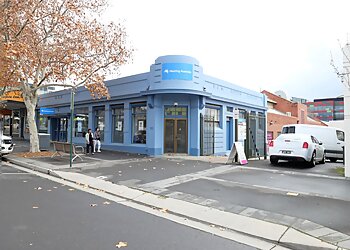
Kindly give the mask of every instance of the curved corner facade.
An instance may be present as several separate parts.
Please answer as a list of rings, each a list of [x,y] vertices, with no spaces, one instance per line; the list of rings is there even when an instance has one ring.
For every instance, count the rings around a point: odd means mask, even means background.
[[[40,96],[38,107],[38,123],[40,132],[49,132],[52,141],[67,141],[72,130],[74,143],[85,144],[83,135],[89,127],[94,130],[98,126],[102,133],[102,148],[106,149],[153,155],[171,154],[208,155],[226,154],[230,149],[234,141],[243,141],[248,157],[257,156],[263,156],[265,151],[266,131],[265,119],[267,107],[265,95],[203,74],[203,70],[196,59],[186,56],[163,56],[156,59],[155,63],[151,65],[149,72],[111,80],[106,82],[111,98],[98,100],[92,99],[88,90],[83,87],[78,89],[74,96],[74,114],[73,129],[70,128],[70,111],[71,93],[69,89]]]

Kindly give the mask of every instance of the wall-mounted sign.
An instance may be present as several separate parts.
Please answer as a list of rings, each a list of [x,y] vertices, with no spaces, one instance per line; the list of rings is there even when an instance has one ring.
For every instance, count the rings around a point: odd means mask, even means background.
[[[54,115],[55,113],[55,109],[53,108],[40,108],[40,115]]]
[[[0,100],[8,100],[22,102],[24,101],[22,96],[22,92],[18,90],[13,90],[15,91],[8,91],[3,94],[0,98]]]
[[[192,64],[182,63],[163,63],[162,66],[162,80],[192,80],[193,78],[193,66]]]

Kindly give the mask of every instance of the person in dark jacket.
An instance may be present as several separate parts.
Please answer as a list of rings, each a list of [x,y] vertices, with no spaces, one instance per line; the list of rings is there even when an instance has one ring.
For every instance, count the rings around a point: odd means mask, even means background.
[[[86,144],[86,154],[89,154],[89,148],[91,148],[91,153],[93,156],[94,152],[94,139],[93,134],[91,129],[88,129],[88,131],[85,136]]]

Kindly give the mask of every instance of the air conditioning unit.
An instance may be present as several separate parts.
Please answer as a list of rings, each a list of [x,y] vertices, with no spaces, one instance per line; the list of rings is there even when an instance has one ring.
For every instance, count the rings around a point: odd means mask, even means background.
[[[287,117],[288,116],[291,116],[291,112],[286,112]]]

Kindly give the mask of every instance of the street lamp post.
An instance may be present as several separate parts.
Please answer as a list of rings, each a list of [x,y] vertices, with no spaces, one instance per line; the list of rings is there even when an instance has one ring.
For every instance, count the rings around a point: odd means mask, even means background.
[[[75,90],[73,87],[71,90],[71,97],[70,112],[71,116],[70,117],[70,167],[72,167],[72,163],[73,147],[73,140],[72,142],[73,136],[73,129],[74,121],[73,123],[74,115],[74,98]]]

